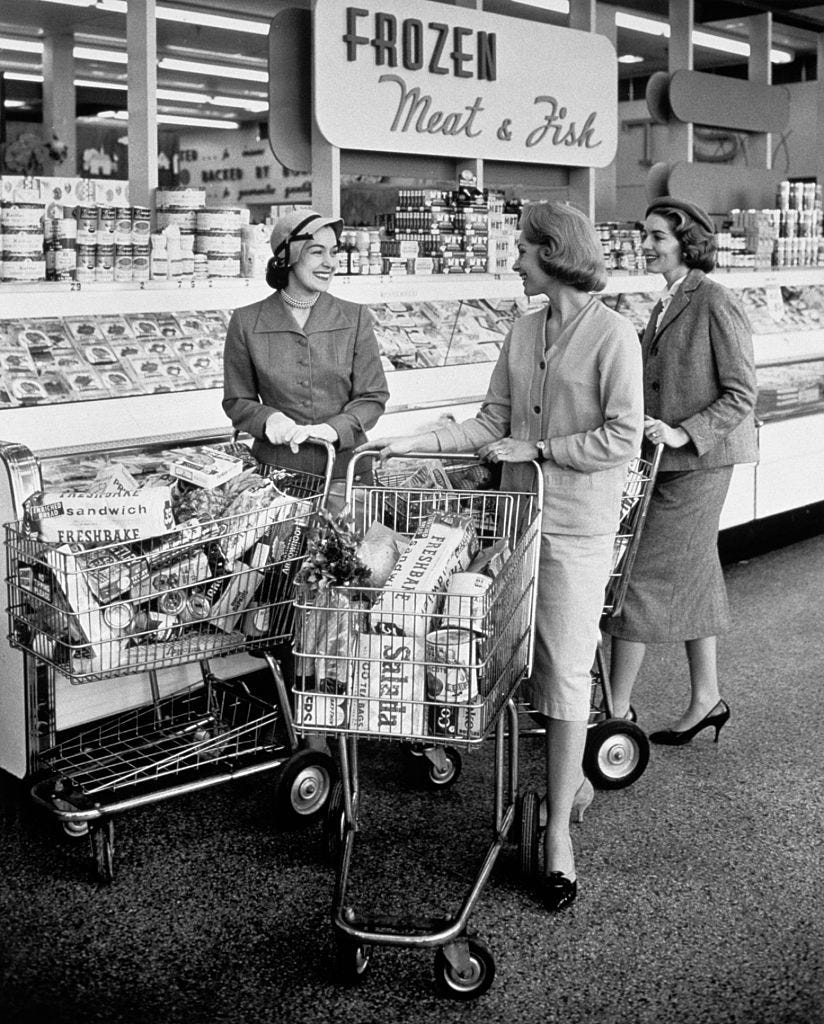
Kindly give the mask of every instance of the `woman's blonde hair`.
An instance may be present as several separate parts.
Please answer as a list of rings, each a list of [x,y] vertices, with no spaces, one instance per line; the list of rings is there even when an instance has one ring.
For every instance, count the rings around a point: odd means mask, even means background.
[[[546,273],[565,284],[583,291],[600,291],[606,286],[607,272],[599,238],[592,222],[586,215],[570,204],[553,201],[527,203],[521,214],[520,227],[526,240],[539,246],[538,263]]]

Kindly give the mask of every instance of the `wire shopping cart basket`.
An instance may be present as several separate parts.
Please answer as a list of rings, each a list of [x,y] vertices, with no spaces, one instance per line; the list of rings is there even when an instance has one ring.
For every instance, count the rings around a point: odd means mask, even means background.
[[[60,821],[68,834],[88,834],[99,880],[114,879],[114,815],[126,810],[278,767],[276,808],[283,824],[306,823],[321,816],[336,773],[329,754],[303,748],[293,723],[290,701],[281,666],[272,651],[293,637],[294,579],[304,551],[309,520],[327,498],[334,459],[333,447],[324,443],[327,463],[322,475],[258,466],[222,516],[182,522],[177,529],[145,541],[88,547],[44,541],[28,519],[6,525],[9,642],[33,660],[37,672],[58,673],[77,685],[145,673],[151,698],[148,703],[61,733],[56,743],[38,748],[32,797]],[[253,651],[263,654],[263,661],[225,679],[213,667],[223,656]],[[172,693],[161,683],[161,674],[172,677]],[[198,663],[200,672],[185,672],[180,667]]]
[[[364,538],[377,526],[405,539],[405,548],[384,587],[331,587],[307,600],[300,599],[296,638],[295,722],[297,730],[338,735],[341,774],[326,809],[326,839],[338,863],[333,909],[338,973],[342,981],[358,981],[368,968],[372,948],[379,945],[436,949],[435,975],[442,994],[461,999],[473,998],[487,990],[494,977],[494,959],[485,945],[467,933],[468,919],[481,894],[514,821],[518,787],[517,716],[513,697],[519,684],[531,671],[543,485],[540,470],[534,462],[535,488],[525,493],[460,487],[460,476],[450,471],[439,487],[374,485],[352,488],[357,458],[375,458],[376,452],[362,452],[349,466],[346,490],[357,533]],[[462,750],[474,748],[495,732],[494,812],[491,843],[456,915],[439,920],[358,915],[348,902],[356,832],[360,830],[359,738],[397,742],[412,752],[435,751],[442,760],[434,766],[449,775]],[[439,464],[464,469],[463,483],[476,481],[477,459],[439,454]],[[459,581],[479,588],[467,591],[453,585]]]

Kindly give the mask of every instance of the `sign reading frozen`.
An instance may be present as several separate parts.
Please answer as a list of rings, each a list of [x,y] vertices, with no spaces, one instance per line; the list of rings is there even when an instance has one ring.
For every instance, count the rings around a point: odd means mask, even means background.
[[[379,0],[375,6],[348,6],[337,0],[316,0],[314,15],[314,96],[316,121],[326,141],[339,148],[604,168],[614,159],[617,142],[617,62],[614,48],[604,36],[422,0]]]

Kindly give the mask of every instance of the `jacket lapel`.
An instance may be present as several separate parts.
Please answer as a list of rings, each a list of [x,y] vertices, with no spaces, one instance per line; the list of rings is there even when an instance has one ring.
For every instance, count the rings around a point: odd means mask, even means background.
[[[656,330],[654,323],[649,325],[653,331],[650,340],[656,343],[661,334],[689,305],[694,291],[700,284],[704,276],[702,271],[691,269],[686,276],[670,302]]]

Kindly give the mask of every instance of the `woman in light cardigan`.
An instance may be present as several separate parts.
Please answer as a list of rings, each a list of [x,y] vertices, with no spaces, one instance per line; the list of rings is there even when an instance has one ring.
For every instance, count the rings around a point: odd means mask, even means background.
[[[535,664],[524,694],[547,725],[547,820],[542,898],[552,912],[568,906],[577,896],[577,878],[569,825],[573,811],[580,817],[593,798],[592,785],[583,777],[582,762],[590,704],[591,676],[627,465],[638,452],[642,435],[642,390],[640,348],[633,327],[589,292],[604,288],[606,275],[600,244],[591,222],[573,206],[552,202],[530,204],[523,211],[515,271],[521,276],[526,296],[546,295],[550,304],[516,321],[505,341],[481,409],[474,418],[423,435],[374,441],[361,447],[380,447],[382,459],[415,451],[470,451],[502,465],[502,490],[528,491],[534,483],[530,461],[539,460],[545,486],[537,608]]]

